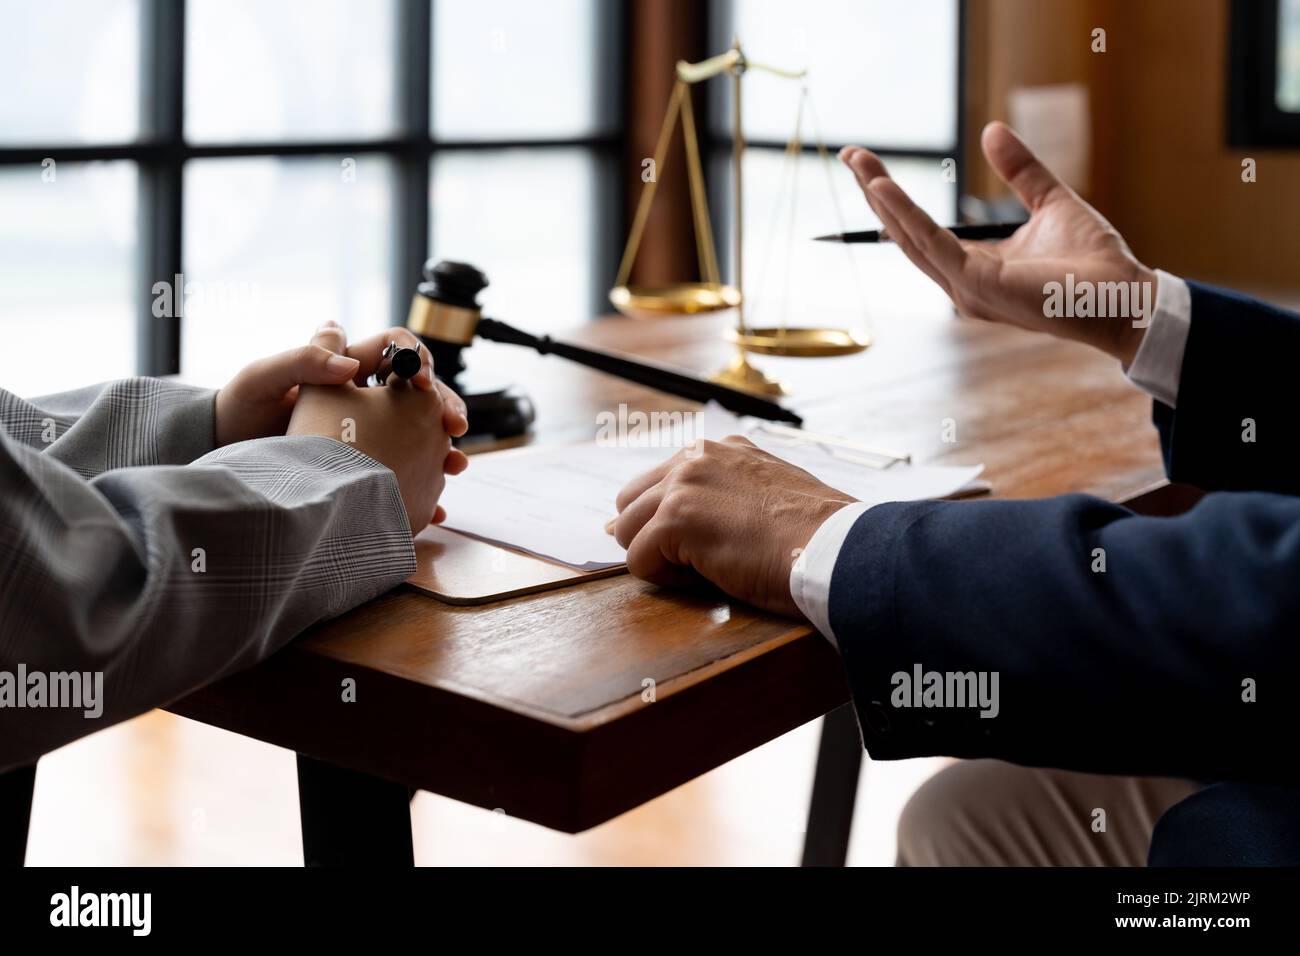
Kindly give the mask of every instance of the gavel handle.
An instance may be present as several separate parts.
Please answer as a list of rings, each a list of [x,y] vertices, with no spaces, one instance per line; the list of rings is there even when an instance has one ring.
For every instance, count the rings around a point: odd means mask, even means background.
[[[801,417],[773,401],[712,382],[694,377],[656,364],[627,358],[610,353],[556,341],[547,336],[536,336],[513,327],[499,320],[484,318],[478,324],[475,334],[487,340],[528,347],[543,355],[554,354],[586,366],[671,394],[702,403],[712,400],[730,411],[771,421],[787,422],[797,426],[803,425]]]

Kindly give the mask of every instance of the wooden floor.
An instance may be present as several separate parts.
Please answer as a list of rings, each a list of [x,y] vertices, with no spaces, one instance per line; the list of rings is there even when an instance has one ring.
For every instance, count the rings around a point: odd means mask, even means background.
[[[28,865],[302,865],[294,760],[292,753],[158,711],[76,742],[43,758],[38,774],[27,860]],[[422,865],[793,865],[799,858],[819,730],[815,721],[623,816],[575,838],[422,792],[413,803],[415,858]],[[890,865],[894,856],[894,824],[910,792],[944,762],[938,758],[865,765],[850,855],[851,865]]]

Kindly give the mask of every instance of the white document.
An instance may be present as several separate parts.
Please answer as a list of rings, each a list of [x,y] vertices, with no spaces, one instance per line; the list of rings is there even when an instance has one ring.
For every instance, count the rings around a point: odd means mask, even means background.
[[[587,443],[578,445],[535,447],[475,455],[466,476],[450,479],[441,501],[448,513],[447,528],[587,571],[623,564],[626,553],[603,527],[616,513],[616,495],[628,481],[675,454],[680,449],[656,444],[657,436],[645,435],[646,444],[632,447]],[[730,434],[745,434],[763,449],[808,471],[823,482],[858,499],[872,503],[945,497],[973,485],[983,466],[962,467],[897,464],[883,470],[841,459],[825,447],[766,435],[749,422],[711,405],[688,437],[718,439]]]

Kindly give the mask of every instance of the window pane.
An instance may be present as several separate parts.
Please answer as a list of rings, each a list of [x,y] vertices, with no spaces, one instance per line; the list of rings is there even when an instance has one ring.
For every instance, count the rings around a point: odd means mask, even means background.
[[[119,142],[133,139],[138,132],[140,33],[140,0],[49,0],[38,4],[25,0],[0,0],[0,91],[0,143],[50,143]]]
[[[128,162],[80,164],[64,163],[45,169],[38,165],[0,168],[0,301],[0,331],[5,347],[0,353],[0,387],[24,395],[47,393],[131,375],[135,369],[137,311],[132,293],[137,278],[136,169]],[[60,347],[59,370],[55,377],[40,359],[54,346]]]
[[[599,162],[590,152],[576,149],[517,149],[487,152],[451,152],[438,155],[432,165],[432,213],[431,248],[435,257],[470,262],[485,272],[491,283],[482,298],[487,313],[531,331],[571,327],[591,319],[597,280],[612,281],[612,275],[598,278],[593,212],[599,199]]]
[[[358,158],[353,169],[339,158],[293,159],[256,158],[196,161],[187,166],[184,187],[184,259],[186,295],[182,329],[182,372],[189,381],[218,386],[254,358],[305,343],[319,324],[333,318],[355,338],[381,330],[390,324],[389,266],[391,261],[391,168],[384,159]]]
[[[395,0],[370,0],[362,9],[346,0],[190,0],[186,26],[186,135],[195,142],[286,139],[371,138],[391,135],[396,127],[394,99]]]
[[[1275,97],[1278,109],[1290,112],[1300,112],[1300,0],[1279,0],[1277,38],[1277,71]]]
[[[958,5],[956,0],[809,0],[798,3],[777,3],[772,0],[734,0],[734,21],[713,32],[716,44],[724,47],[735,33],[749,57],[778,67],[809,70],[807,81],[824,141],[834,143],[850,142],[905,149],[949,149],[955,144],[957,117],[956,89]],[[745,136],[785,142],[793,132],[801,83],[753,70],[743,80]],[[717,130],[728,133],[731,122],[730,90],[722,79],[710,82]],[[812,127],[805,125],[805,142],[812,139]]]
[[[478,140],[577,137],[608,129],[612,103],[613,44],[601,38],[601,0],[498,0],[435,0],[432,32],[434,74],[431,100],[434,135],[440,138]]]

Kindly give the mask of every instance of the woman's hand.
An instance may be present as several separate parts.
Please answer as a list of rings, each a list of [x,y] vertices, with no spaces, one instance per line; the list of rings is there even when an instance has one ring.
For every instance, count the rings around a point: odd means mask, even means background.
[[[1151,315],[1138,310],[1143,301],[1153,310],[1157,276],[1134,257],[1121,236],[1103,217],[1049,171],[1005,124],[994,122],[985,127],[981,142],[986,158],[1001,178],[1013,189],[1030,214],[1029,221],[1001,242],[962,241],[933,222],[890,178],[880,158],[864,148],[849,146],[839,156],[854,174],[870,205],[906,256],[948,294],[960,315],[1014,325],[1088,343],[1118,358],[1125,366],[1132,361]],[[1049,316],[1047,284],[1065,282],[1070,273],[1077,288],[1084,282],[1093,283],[1095,292],[1102,283],[1139,283],[1140,296],[1121,316],[1100,317]]]
[[[410,329],[395,327],[348,345],[344,330],[332,321],[322,325],[312,340],[312,346],[321,347],[357,360],[359,364],[352,382],[359,387],[365,387],[368,379],[380,366],[383,351],[390,342],[396,342],[400,347],[419,348],[422,356],[421,369],[408,383],[415,391],[436,393],[441,401],[443,429],[452,437],[461,437],[468,429],[467,408],[459,394],[435,377],[432,356]],[[446,455],[442,471],[451,475],[461,474],[468,466],[468,458],[461,450],[452,447]],[[446,514],[440,507],[434,523],[442,521]]]
[[[437,502],[445,486],[445,476],[459,474],[469,465],[465,454],[451,446],[451,437],[463,434],[467,428],[464,402],[451,390],[435,379],[427,349],[422,350],[426,362],[408,385],[360,387],[380,363],[382,350],[391,340],[412,348],[419,343],[407,329],[392,329],[348,347],[343,330],[332,322],[318,329],[311,345],[338,355],[345,351],[357,366],[351,379],[326,387],[306,384],[297,400],[286,432],[291,435],[317,435],[347,442],[394,471],[414,534],[427,525],[443,521],[447,514]]]
[[[222,446],[246,440],[284,434],[301,384],[335,385],[352,380],[362,365],[358,360],[315,344],[311,344],[255,361],[240,371],[216,396],[214,429],[216,444]]]
[[[348,346],[344,330],[331,320],[320,327],[309,344],[253,362],[238,373],[216,396],[214,431],[218,447],[245,440],[285,434],[301,385],[340,385],[350,381],[361,387],[380,364],[382,350],[393,340],[405,347],[420,346],[418,339],[406,328],[393,328]],[[463,435],[468,427],[466,407],[461,397],[434,376],[432,357],[423,348],[424,363],[410,384],[418,391],[438,392],[443,410],[443,427],[453,438]],[[460,474],[469,463],[464,453],[452,448],[443,466],[447,474]]]

